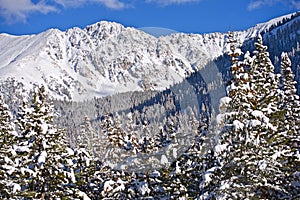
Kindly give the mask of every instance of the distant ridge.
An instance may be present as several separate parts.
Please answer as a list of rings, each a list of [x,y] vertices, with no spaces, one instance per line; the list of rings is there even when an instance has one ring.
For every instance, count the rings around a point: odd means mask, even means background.
[[[114,22],[101,21],[82,29],[75,27],[64,32],[57,29],[50,29],[37,35],[15,36],[0,33],[0,80],[4,80],[9,77],[13,77],[18,81],[23,82],[27,88],[34,82],[45,85],[47,90],[53,98],[73,100],[77,101],[129,91],[162,90],[184,80],[192,73],[202,68],[207,64],[225,53],[227,33],[195,34],[173,33],[172,30],[150,27],[140,30],[122,25]],[[259,24],[245,31],[239,31],[234,33],[241,44],[256,37],[258,33],[270,32],[279,27],[291,26],[299,21],[300,12],[287,15],[273,19],[268,22]],[[146,33],[151,29],[162,34],[168,34],[158,38]],[[299,32],[291,33],[299,38]]]

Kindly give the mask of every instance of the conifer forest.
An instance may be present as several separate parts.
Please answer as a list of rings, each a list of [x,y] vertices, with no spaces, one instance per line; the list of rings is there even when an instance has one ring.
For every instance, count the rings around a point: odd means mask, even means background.
[[[178,33],[156,38],[133,28],[126,28],[116,23],[100,22],[82,29],[74,28],[65,32],[52,29],[36,35],[13,37],[0,33],[0,199],[19,200],[96,200],[100,199],[199,200],[236,200],[240,199],[293,200],[300,199],[300,33],[300,11],[263,24],[259,24],[245,31],[205,34],[188,34]],[[6,43],[11,45],[10,49],[6,48]]]
[[[24,90],[22,84],[12,79],[7,80],[1,87],[0,112],[0,186],[0,199],[179,199],[300,199],[300,154],[299,150],[300,112],[300,102],[296,87],[295,76],[291,68],[291,62],[287,53],[282,52],[280,60],[280,73],[276,73],[267,49],[260,35],[256,38],[255,49],[251,52],[242,52],[231,31],[228,37],[227,63],[230,63],[230,73],[226,73],[226,96],[222,97],[218,105],[219,111],[217,115],[213,116],[206,87],[198,74],[191,75],[189,79],[197,83],[192,89],[196,91],[198,104],[188,101],[185,109],[179,107],[178,102],[191,93],[183,83],[161,93],[148,91],[146,95],[139,92],[131,92],[105,98],[94,99],[83,102],[73,102],[53,100],[47,96],[43,85],[33,85],[30,93]],[[10,88],[11,94],[3,93],[5,89]],[[88,116],[96,116],[92,121]]]

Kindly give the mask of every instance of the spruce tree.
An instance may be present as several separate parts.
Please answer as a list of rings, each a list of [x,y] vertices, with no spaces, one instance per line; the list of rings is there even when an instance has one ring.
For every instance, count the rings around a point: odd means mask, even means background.
[[[175,140],[177,131],[175,125],[174,121],[175,121],[170,115],[167,119],[165,126],[165,130],[167,135],[167,139],[171,142],[175,142],[173,141]]]
[[[155,145],[155,140],[152,136],[149,129],[149,123],[146,121],[144,121],[142,127],[141,133],[142,131],[142,133],[140,137],[139,144],[139,151],[140,151],[144,153],[152,153],[158,150],[156,146]]]
[[[279,104],[281,92],[279,89],[279,75],[274,73],[274,66],[271,61],[269,57],[269,52],[267,51],[267,47],[263,43],[262,36],[258,35],[257,41],[255,45],[256,50],[254,51],[253,64],[250,69],[251,78],[251,90],[255,91],[255,95],[258,99],[257,100],[256,109],[261,111],[270,119],[270,123],[275,127],[271,127],[274,131],[277,130],[280,120],[282,119],[283,113],[279,108]]]
[[[218,180],[216,186],[210,189],[211,195],[217,198],[237,199],[248,198],[284,198],[287,194],[287,192],[282,184],[284,174],[281,170],[282,163],[275,156],[279,149],[276,143],[278,134],[278,125],[281,119],[283,113],[279,108],[279,99],[280,91],[278,88],[278,75],[274,75],[274,67],[271,62],[267,51],[267,47],[263,45],[261,36],[259,36],[253,58],[251,58],[247,52],[244,61],[238,61],[239,51],[233,47],[229,53],[232,63],[231,70],[233,78],[228,84],[228,97],[224,98],[225,111],[222,115],[223,121],[223,127],[220,134],[219,142],[214,149],[214,154],[215,158],[220,164],[214,171],[213,179]]]
[[[16,154],[13,159],[18,165],[18,170],[14,173],[15,183],[20,185],[21,190],[14,195],[22,198],[41,199],[51,199],[62,198],[68,196],[67,192],[73,192],[72,189],[68,189],[67,175],[64,167],[67,162],[64,155],[66,152],[66,143],[63,132],[59,130],[52,124],[54,115],[53,106],[46,101],[45,89],[43,86],[34,89],[33,98],[31,103],[25,101],[18,114],[18,124],[20,136],[18,137],[14,147]]]
[[[79,147],[74,150],[73,163],[70,167],[72,171],[71,172],[73,180],[71,181],[76,184],[75,185],[76,190],[75,195],[73,192],[73,197],[79,196],[78,195],[78,193],[82,193],[83,192],[90,197],[92,197],[94,192],[97,191],[96,185],[93,185],[94,176],[96,171],[97,166],[97,160],[91,156],[87,150],[85,148]]]
[[[264,130],[260,127],[256,130],[260,135],[261,140],[260,144],[265,148],[263,155],[264,155],[264,161],[268,160],[269,164],[265,167],[273,172],[273,176],[266,177],[265,186],[260,186],[261,194],[271,198],[285,198],[290,195],[289,189],[284,186],[292,184],[286,179],[286,173],[284,168],[285,162],[289,159],[289,155],[290,149],[289,145],[287,145],[287,141],[289,141],[291,135],[287,135],[284,130],[288,124],[281,124],[284,120],[286,111],[280,105],[284,100],[283,95],[284,97],[283,91],[279,89],[279,75],[274,73],[274,67],[271,62],[267,51],[267,47],[263,45],[261,36],[259,36],[256,45],[256,50],[254,53],[254,63],[252,69],[253,75],[252,80],[254,83],[253,88],[256,92],[256,96],[258,97],[258,101],[256,109],[262,112],[267,117],[264,121],[269,120],[269,125]]]
[[[17,135],[16,134],[14,125],[12,121],[12,116],[9,110],[8,105],[4,103],[2,96],[0,96],[0,189],[0,198],[7,199],[11,196],[10,191],[15,189],[14,188],[15,186],[11,180],[11,172],[14,171],[14,167],[15,167],[13,162],[10,158],[12,155],[13,150],[12,149],[12,145]]]
[[[250,87],[250,80],[249,74],[246,70],[252,62],[248,52],[245,56],[246,57],[245,61],[240,61],[241,54],[241,50],[237,48],[234,40],[230,40],[230,47],[229,54],[232,64],[230,70],[231,70],[232,78],[227,85],[227,90],[228,96],[221,100],[225,106],[225,111],[222,115],[224,124],[220,133],[220,138],[218,143],[213,150],[216,162],[219,162],[219,168],[215,168],[215,173],[212,179],[219,180],[218,185],[214,192],[216,197],[229,198],[242,198],[253,195],[254,185],[258,178],[253,173],[254,167],[250,163],[256,162],[252,159],[257,159],[257,152],[253,151],[254,149],[259,150],[258,146],[255,142],[255,136],[249,129],[250,122],[255,106],[256,99]]]
[[[91,125],[90,120],[88,117],[89,116],[85,116],[83,120],[83,125],[80,126],[80,131],[79,142],[78,140],[80,149],[81,148],[85,148],[87,152],[88,152],[90,156],[95,157],[97,153],[96,151],[97,143],[95,135],[97,134],[95,132]]]
[[[282,108],[284,112],[284,120],[282,120],[281,125],[280,134],[277,140],[278,146],[281,146],[276,155],[282,164],[282,170],[285,174],[283,181],[289,196],[292,198],[299,197],[300,193],[300,168],[299,164],[300,158],[299,151],[300,137],[299,139],[300,129],[300,104],[299,97],[296,92],[296,81],[294,81],[294,75],[291,69],[291,61],[286,53],[282,53],[281,58],[281,66],[282,80],[284,93],[281,104]]]
[[[287,129],[295,133],[299,133],[300,129],[300,121],[299,123],[300,115],[300,105],[299,101],[300,101],[299,97],[297,94],[296,84],[295,77],[291,68],[291,62],[287,54],[286,53],[282,53],[281,58],[281,65],[282,81],[284,93],[283,99],[282,106],[285,112],[285,124]]]
[[[127,114],[126,129],[126,130],[124,134],[120,139],[124,140],[124,148],[133,152],[136,154],[138,152],[139,148],[138,133],[136,129],[136,125],[133,118],[133,114],[131,112]]]

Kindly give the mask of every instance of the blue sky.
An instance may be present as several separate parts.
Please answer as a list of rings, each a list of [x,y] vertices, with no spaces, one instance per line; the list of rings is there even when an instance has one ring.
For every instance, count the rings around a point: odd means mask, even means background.
[[[0,0],[0,33],[7,33],[17,35],[38,33],[50,28],[57,28],[61,30],[65,30],[75,26],[83,28],[98,21],[105,20],[118,22],[124,25],[138,28],[147,27],[158,27],[165,28],[187,33],[227,32],[229,30],[244,30],[258,23],[266,21],[273,18],[300,10],[300,0]]]

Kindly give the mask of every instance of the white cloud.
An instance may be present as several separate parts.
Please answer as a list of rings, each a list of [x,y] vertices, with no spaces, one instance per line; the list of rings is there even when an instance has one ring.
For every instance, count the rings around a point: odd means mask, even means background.
[[[248,10],[252,11],[253,10],[258,9],[265,6],[273,6],[275,4],[280,3],[285,5],[283,6],[291,6],[295,8],[300,9],[300,1],[298,0],[252,0],[248,6]]]
[[[261,7],[265,4],[265,1],[260,0],[258,1],[252,1],[248,6],[248,10],[253,10],[257,9]]]
[[[61,8],[62,5],[65,8],[74,7],[78,7],[83,6],[87,4],[99,4],[112,9],[122,9],[130,6],[124,3],[119,0],[39,0],[34,2],[33,0],[0,0],[0,17],[4,18],[7,23],[14,23],[18,21],[26,22],[29,15],[33,13],[39,13],[46,14],[52,12],[58,12]]]
[[[64,7],[78,7],[84,4],[86,2],[83,0],[53,0],[54,2]]]
[[[66,8],[69,7],[79,7],[89,3],[92,3],[101,4],[109,8],[114,9],[122,9],[127,7],[127,4],[119,0],[54,0],[57,4],[61,5]]]
[[[58,9],[53,6],[49,5],[46,4],[44,0],[41,0],[36,3],[34,3],[30,0],[0,0],[0,16],[4,18],[7,22],[11,23],[17,21],[21,21],[25,22],[29,14],[34,13],[41,13],[46,14],[50,12],[56,12],[57,10]]]
[[[294,7],[299,10],[300,8],[300,1],[292,0],[292,2],[291,2]]]
[[[128,6],[124,3],[120,1],[116,0],[98,0],[100,4],[101,3],[104,4],[106,7],[114,9],[122,9]]]
[[[27,22],[26,21],[29,15],[33,13],[39,13],[46,14],[52,12],[57,12],[64,8],[72,8],[81,7],[87,4],[99,4],[111,9],[122,9],[132,7],[132,2],[137,0],[34,0],[0,0],[0,17],[4,18],[7,23],[12,23],[19,21]],[[144,0],[144,2],[149,3],[156,3],[165,6],[173,4],[181,4],[195,2],[199,2],[203,0]]]
[[[199,2],[202,0],[146,0],[147,4],[148,3],[154,2],[159,4],[162,5],[167,6],[165,5],[178,4],[190,3],[195,2]]]

